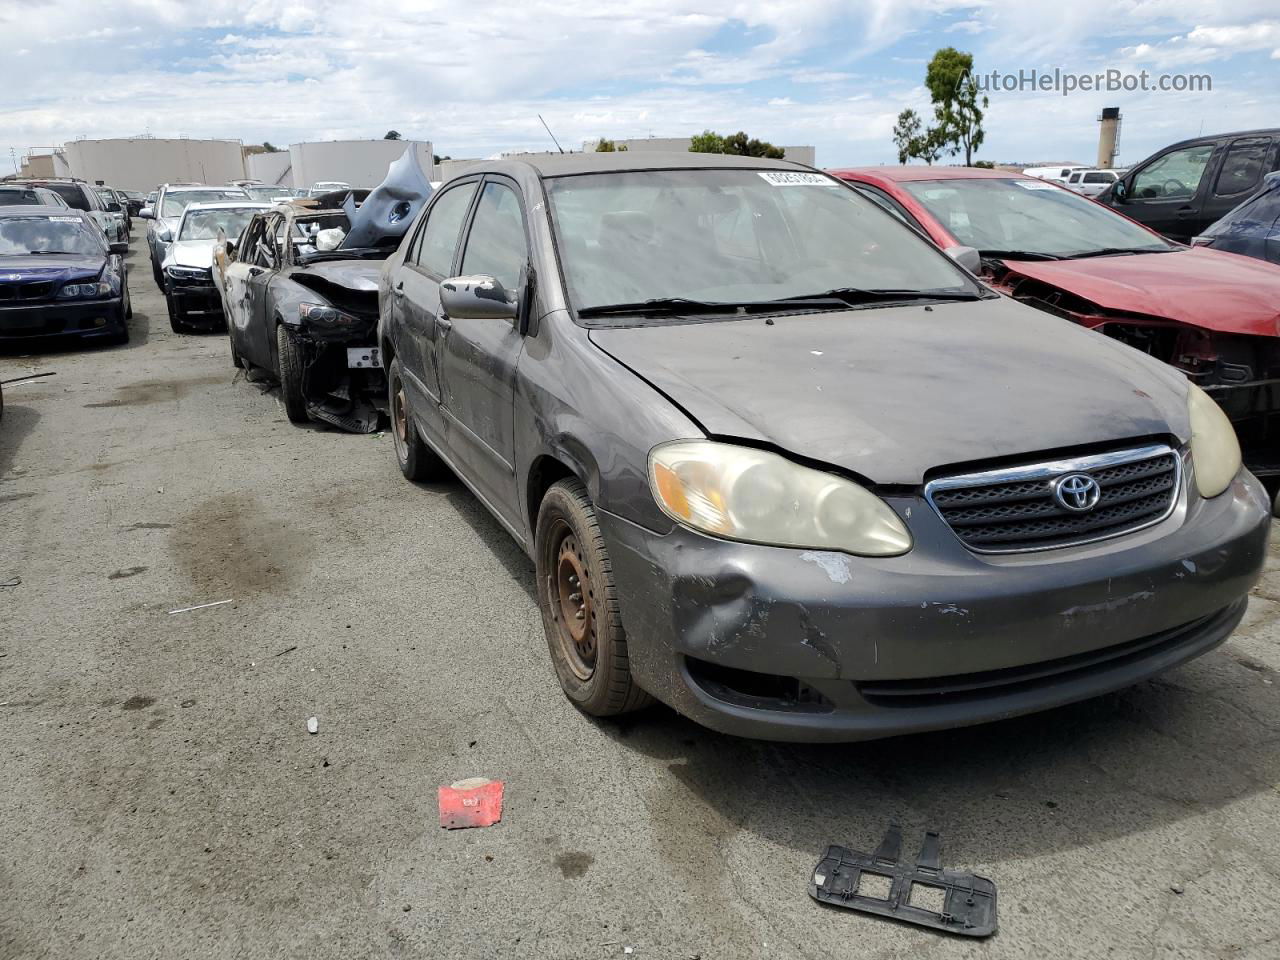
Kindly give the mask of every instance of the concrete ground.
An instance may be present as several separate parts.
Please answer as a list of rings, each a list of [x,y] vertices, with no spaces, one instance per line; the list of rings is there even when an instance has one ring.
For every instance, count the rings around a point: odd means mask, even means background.
[[[171,334],[136,231],[131,282],[136,313],[129,346],[0,356],[0,380],[52,369],[56,377],[6,388],[0,450],[0,958],[550,957],[723,958],[1155,957],[1274,958],[1280,955],[1280,683],[1280,565],[1273,559],[1239,633],[1217,651],[1152,683],[1063,710],[969,730],[838,748],[777,745],[716,736],[660,708],[616,724],[586,720],[562,698],[547,657],[527,559],[459,483],[414,487],[398,475],[389,439],[290,426],[275,395],[232,370],[225,336]],[[941,830],[944,864],[974,869],[999,884],[1001,932],[989,942],[965,941],[817,905],[804,892],[808,874],[828,842],[871,849],[890,820],[902,823],[909,853],[925,828]],[[446,832],[437,827],[436,786],[478,775],[506,781],[505,819],[492,829]]]

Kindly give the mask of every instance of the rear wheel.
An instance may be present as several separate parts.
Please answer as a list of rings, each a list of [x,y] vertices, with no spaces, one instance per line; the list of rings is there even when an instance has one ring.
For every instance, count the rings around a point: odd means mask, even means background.
[[[404,384],[402,367],[398,358],[393,358],[388,373],[388,408],[390,412],[394,447],[398,465],[405,478],[414,481],[430,481],[438,478],[446,471],[443,462],[421,438],[414,421]]]
[[[311,422],[302,390],[303,368],[302,348],[284,323],[277,323],[276,336],[280,388],[287,416],[290,421],[296,424],[303,424]]]
[[[231,360],[234,367],[238,369],[246,367],[242,360],[237,347],[232,326],[228,322],[227,327],[230,349]]]
[[[635,682],[630,667],[626,637],[621,621],[611,562],[588,493],[580,481],[572,477],[550,487],[539,508],[534,551],[539,601],[551,659],[565,695],[583,712],[596,716],[609,716],[640,709],[653,701]]]

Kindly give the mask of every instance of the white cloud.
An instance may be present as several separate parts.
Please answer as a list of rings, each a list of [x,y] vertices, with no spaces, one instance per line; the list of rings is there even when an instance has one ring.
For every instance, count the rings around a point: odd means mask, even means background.
[[[1122,48],[1120,52],[1123,58],[1134,63],[1150,64],[1158,68],[1165,68],[1224,60],[1239,54],[1270,50],[1271,59],[1280,59],[1280,21],[1257,21],[1246,25],[1199,26],[1185,34],[1174,36],[1162,42],[1144,43]]]

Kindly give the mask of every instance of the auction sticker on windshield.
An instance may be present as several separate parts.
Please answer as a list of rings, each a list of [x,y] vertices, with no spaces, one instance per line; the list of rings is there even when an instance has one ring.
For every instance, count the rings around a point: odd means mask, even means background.
[[[828,177],[821,174],[814,173],[783,171],[758,171],[758,175],[773,186],[808,185],[839,186]]]
[[[1060,189],[1055,185],[1046,181],[1034,180],[1025,180],[1019,179],[1012,181],[1023,189],[1032,190],[1053,190]]]
[[[79,223],[83,221],[78,217],[65,217],[53,216],[48,218],[49,222],[66,223]]]

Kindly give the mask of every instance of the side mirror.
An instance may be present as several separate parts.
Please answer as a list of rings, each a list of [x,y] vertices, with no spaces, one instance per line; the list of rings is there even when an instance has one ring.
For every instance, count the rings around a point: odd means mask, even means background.
[[[1117,180],[1111,186],[1110,191],[1112,198],[1119,202],[1125,202],[1128,194],[1128,189],[1124,180]]]
[[[160,241],[166,243],[171,242],[173,238],[172,232],[168,227],[163,227],[157,231],[157,236]]]
[[[138,215],[139,219],[150,220],[155,218],[153,207],[143,206],[139,211]]]
[[[957,245],[945,248],[944,252],[958,264],[976,276],[981,270],[981,257],[978,250],[970,246]]]
[[[441,284],[441,303],[446,316],[457,319],[492,319],[514,321],[518,314],[518,305],[515,293],[507,291],[497,279],[484,275],[452,277]]]
[[[126,255],[129,251],[129,243],[122,241],[109,243],[109,253],[117,255]]]

